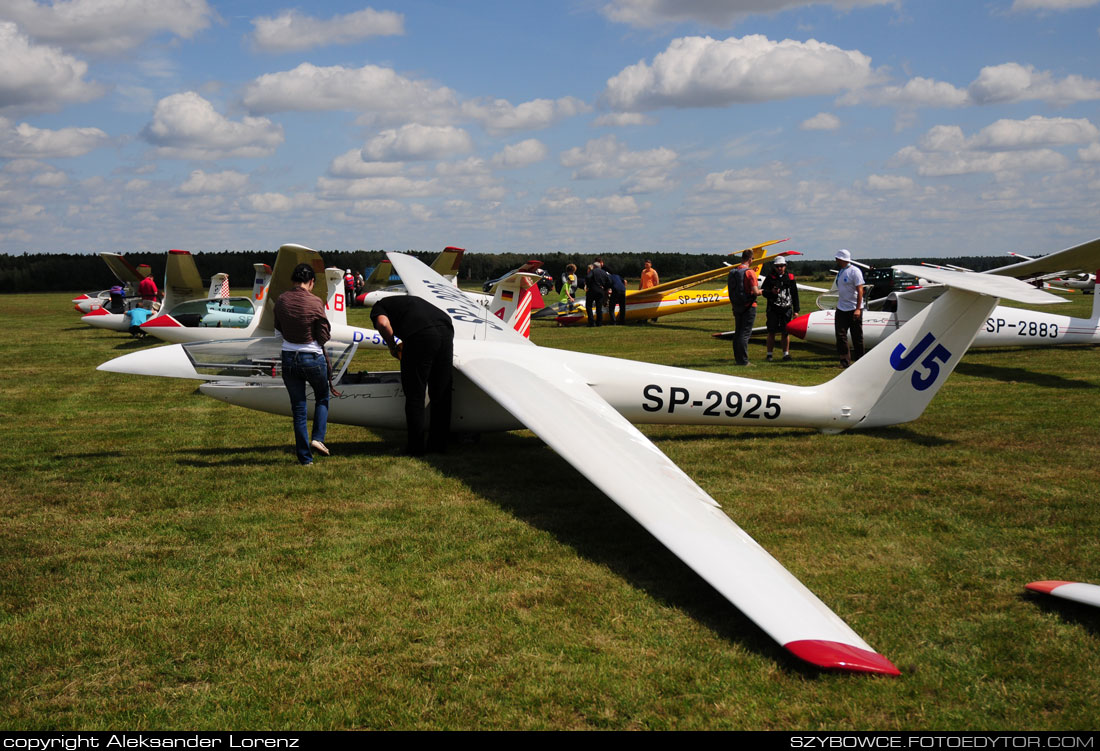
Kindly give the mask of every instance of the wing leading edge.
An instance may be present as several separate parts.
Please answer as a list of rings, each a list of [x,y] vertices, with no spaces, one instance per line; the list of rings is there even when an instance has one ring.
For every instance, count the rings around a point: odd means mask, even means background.
[[[712,498],[585,382],[582,376],[550,358],[532,357],[530,367],[516,361],[518,348],[487,343],[455,341],[455,367],[501,404],[505,409],[535,433],[755,623],[796,656],[823,668],[898,675],[897,668],[868,644],[754,540],[724,514]]]

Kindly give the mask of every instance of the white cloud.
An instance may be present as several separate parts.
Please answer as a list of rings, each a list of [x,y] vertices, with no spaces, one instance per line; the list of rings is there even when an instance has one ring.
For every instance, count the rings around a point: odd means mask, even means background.
[[[776,189],[790,173],[789,168],[779,164],[772,164],[766,166],[727,170],[706,175],[700,189],[704,193],[762,194]]]
[[[436,179],[418,180],[399,175],[393,176],[360,178],[356,180],[338,180],[322,177],[317,180],[317,190],[322,197],[336,199],[351,199],[393,197],[424,197],[438,195],[443,189]]]
[[[911,178],[903,176],[885,175],[871,174],[867,179],[867,187],[872,190],[881,191],[901,191],[908,190],[914,187],[914,182]]]
[[[626,68],[609,80],[604,96],[614,109],[630,111],[649,110],[662,107],[717,107],[739,102],[754,102],[837,93],[843,90],[867,86],[875,81],[869,57],[855,50],[847,50],[814,40],[773,42],[760,34],[717,41],[709,37],[686,37],[673,40],[665,51],[657,55],[650,66],[644,60]]]
[[[965,90],[948,83],[916,76],[901,86],[893,85],[853,90],[843,95],[837,102],[842,105],[873,104],[907,107],[929,107],[944,108],[1040,100],[1052,105],[1061,106],[1076,102],[1100,99],[1100,81],[1076,75],[1071,75],[1059,80],[1049,73],[1016,63],[1007,63],[982,68],[978,76]]]
[[[643,151],[630,151],[613,134],[597,139],[589,140],[583,148],[575,147],[562,153],[560,160],[563,166],[576,168],[573,174],[573,179],[597,179],[621,177],[633,170],[648,168],[671,168],[677,160],[677,152],[664,147]]]
[[[921,77],[915,77],[901,86],[887,86],[850,92],[841,97],[839,103],[845,105],[866,103],[907,107],[958,107],[968,105],[970,101],[967,91],[957,88],[951,84]]]
[[[89,67],[86,63],[53,47],[35,44],[13,23],[0,21],[0,49],[4,50],[0,58],[0,110],[20,110],[43,111],[57,109],[68,103],[88,101],[102,95],[102,87],[83,80]]]
[[[328,171],[332,177],[355,178],[381,176],[399,174],[404,166],[399,162],[365,162],[362,157],[362,149],[357,147],[333,159]]]
[[[656,124],[656,119],[641,113],[620,112],[622,113],[611,113],[599,116],[593,121],[593,125],[599,127],[647,126]]]
[[[411,161],[439,159],[470,152],[474,146],[468,133],[463,129],[451,126],[429,126],[413,123],[405,125],[398,129],[391,129],[383,131],[369,141],[361,151],[364,161]]]
[[[614,196],[582,198],[571,194],[567,191],[559,189],[542,198],[539,203],[540,208],[548,213],[559,214],[636,214],[641,210],[634,196]]]
[[[282,194],[269,192],[265,193],[250,194],[245,199],[246,205],[254,211],[262,213],[282,213],[290,211],[293,207],[294,203],[292,199]]]
[[[1011,11],[1028,11],[1032,10],[1041,11],[1063,11],[1090,7],[1097,4],[1100,0],[1014,0]]]
[[[486,131],[496,134],[526,130],[533,130],[545,128],[561,120],[590,110],[591,108],[579,99],[572,97],[564,97],[556,100],[537,99],[514,106],[505,99],[481,99],[464,102],[461,109],[463,114],[481,124]]]
[[[682,22],[693,22],[725,27],[750,14],[770,14],[793,8],[815,5],[828,5],[844,10],[856,7],[893,3],[893,0],[612,0],[600,10],[610,20],[636,27],[647,28]],[[1029,0],[1036,3],[1041,0]],[[1075,0],[1063,0],[1070,3]]]
[[[130,50],[158,33],[167,32],[186,39],[208,26],[214,13],[205,0],[96,0],[56,0],[48,5],[31,0],[5,0],[0,10],[0,17],[16,22],[36,39],[99,54],[114,54]]]
[[[1088,146],[1078,150],[1078,156],[1082,161],[1089,162],[1100,162],[1100,143],[1093,143]]]
[[[73,127],[56,130],[39,129],[26,123],[11,127],[7,120],[0,118],[0,157],[9,158],[25,157],[32,158],[55,158],[80,156],[107,144],[110,140],[105,132],[97,128],[81,128]]]
[[[142,137],[157,147],[158,154],[167,158],[196,159],[201,160],[240,157],[262,157],[270,155],[284,140],[283,128],[265,118],[245,117],[239,122],[231,121],[216,111],[211,103],[195,92],[187,92],[166,97],[158,102],[152,120],[142,132]]]
[[[370,7],[362,10],[322,20],[303,15],[295,10],[285,10],[275,17],[260,17],[253,20],[253,44],[257,49],[268,52],[283,52],[304,50],[316,47],[351,43],[374,36],[404,35],[404,15],[390,11],[376,11]]]
[[[388,122],[413,120],[423,122],[452,118],[458,107],[454,92],[447,88],[401,76],[390,68],[368,65],[358,68],[346,68],[341,66],[319,67],[305,62],[291,70],[261,75],[245,87],[243,102],[254,113],[270,113],[284,111],[355,111],[363,113],[363,122],[377,121]]]
[[[1086,119],[1050,118],[1033,116],[1023,120],[999,120],[968,137],[959,126],[936,125],[919,139],[917,145],[903,148],[894,157],[894,164],[912,164],[923,176],[944,176],[987,172],[994,173],[1049,171],[1064,169],[1069,163],[1068,158],[1054,149],[1075,144],[1094,144],[1100,140],[1100,130]]]
[[[1002,119],[982,129],[970,142],[971,147],[985,149],[1011,149],[1030,148],[1038,146],[1060,146],[1091,142],[1100,139],[1100,131],[1088,119],[1046,118],[1039,116],[1032,116],[1025,120],[1016,120]]]
[[[983,67],[977,79],[969,85],[967,92],[971,101],[977,104],[988,104],[1036,100],[1056,105],[1063,105],[1075,102],[1100,99],[1100,81],[1073,75],[1056,81],[1051,73],[1035,70],[1033,66],[1026,66],[1016,63],[1006,63],[1001,65]]]
[[[219,193],[241,191],[247,184],[249,179],[247,175],[231,170],[214,173],[207,173],[201,170],[194,170],[180,187],[180,193],[191,195]]]
[[[841,125],[841,121],[836,115],[829,113],[820,113],[802,122],[799,127],[803,130],[837,130]]]
[[[548,150],[545,144],[536,139],[528,139],[516,144],[508,145],[490,159],[492,165],[499,168],[521,168],[544,160],[548,154]]]

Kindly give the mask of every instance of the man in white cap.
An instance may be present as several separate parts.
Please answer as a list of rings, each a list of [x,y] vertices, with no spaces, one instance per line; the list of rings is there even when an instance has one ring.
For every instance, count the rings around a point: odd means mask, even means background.
[[[841,249],[834,255],[839,270],[836,280],[838,299],[835,315],[835,329],[837,352],[840,359],[840,367],[846,368],[864,354],[864,345],[862,327],[862,311],[864,307],[865,282],[861,270],[851,263],[851,255],[849,250]],[[848,337],[850,331],[853,346],[849,350]]]
[[[790,349],[790,337],[787,326],[800,309],[797,285],[793,274],[788,271],[786,258],[780,256],[773,263],[771,269],[761,286],[762,294],[768,301],[766,314],[767,328],[766,360],[770,362],[773,358],[773,349],[777,335],[781,338],[782,360],[787,361],[791,360]]]

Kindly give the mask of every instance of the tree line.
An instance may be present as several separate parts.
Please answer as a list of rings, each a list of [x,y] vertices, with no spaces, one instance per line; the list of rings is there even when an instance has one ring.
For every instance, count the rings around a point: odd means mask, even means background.
[[[601,257],[608,268],[628,278],[639,278],[645,260],[650,260],[664,281],[702,272],[735,261],[735,256],[722,254],[656,253],[528,253],[465,253],[460,268],[460,280],[482,281],[498,277],[532,259],[541,260],[545,269],[557,279],[569,263],[575,264],[581,277],[594,258]],[[97,254],[25,253],[21,255],[0,255],[0,293],[55,292],[85,292],[106,289],[116,282],[113,275]],[[227,273],[234,288],[251,287],[255,263],[275,264],[276,251],[230,251],[194,253],[199,273],[206,280],[217,273]],[[858,259],[872,266],[930,263],[952,264],[980,272],[1015,262],[1013,258],[968,256],[947,259],[907,258]],[[321,251],[326,265],[366,273],[384,257],[385,250],[334,251]],[[825,278],[834,263],[830,260],[802,260],[795,255],[789,259],[791,270],[799,276]],[[158,284],[163,280],[166,253],[137,252],[124,254],[132,265],[148,264]],[[437,251],[404,251],[430,264]]]

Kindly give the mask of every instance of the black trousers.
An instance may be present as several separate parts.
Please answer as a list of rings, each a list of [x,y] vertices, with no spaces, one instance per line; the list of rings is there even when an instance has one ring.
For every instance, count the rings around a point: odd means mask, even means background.
[[[853,362],[859,359],[864,353],[864,343],[862,327],[862,316],[855,317],[855,310],[849,311],[836,310],[834,322],[837,352],[842,366],[847,367]],[[848,337],[850,331],[853,346],[849,350]]]
[[[441,326],[421,330],[403,341],[401,364],[401,378],[405,399],[405,414],[407,423],[408,449],[410,453],[419,454],[425,450],[425,391],[430,402],[430,422],[427,428],[427,449],[445,452],[451,423],[453,331]]]
[[[603,310],[604,304],[606,297],[606,292],[591,285],[586,291],[586,310],[588,319],[587,326],[602,326]]]

